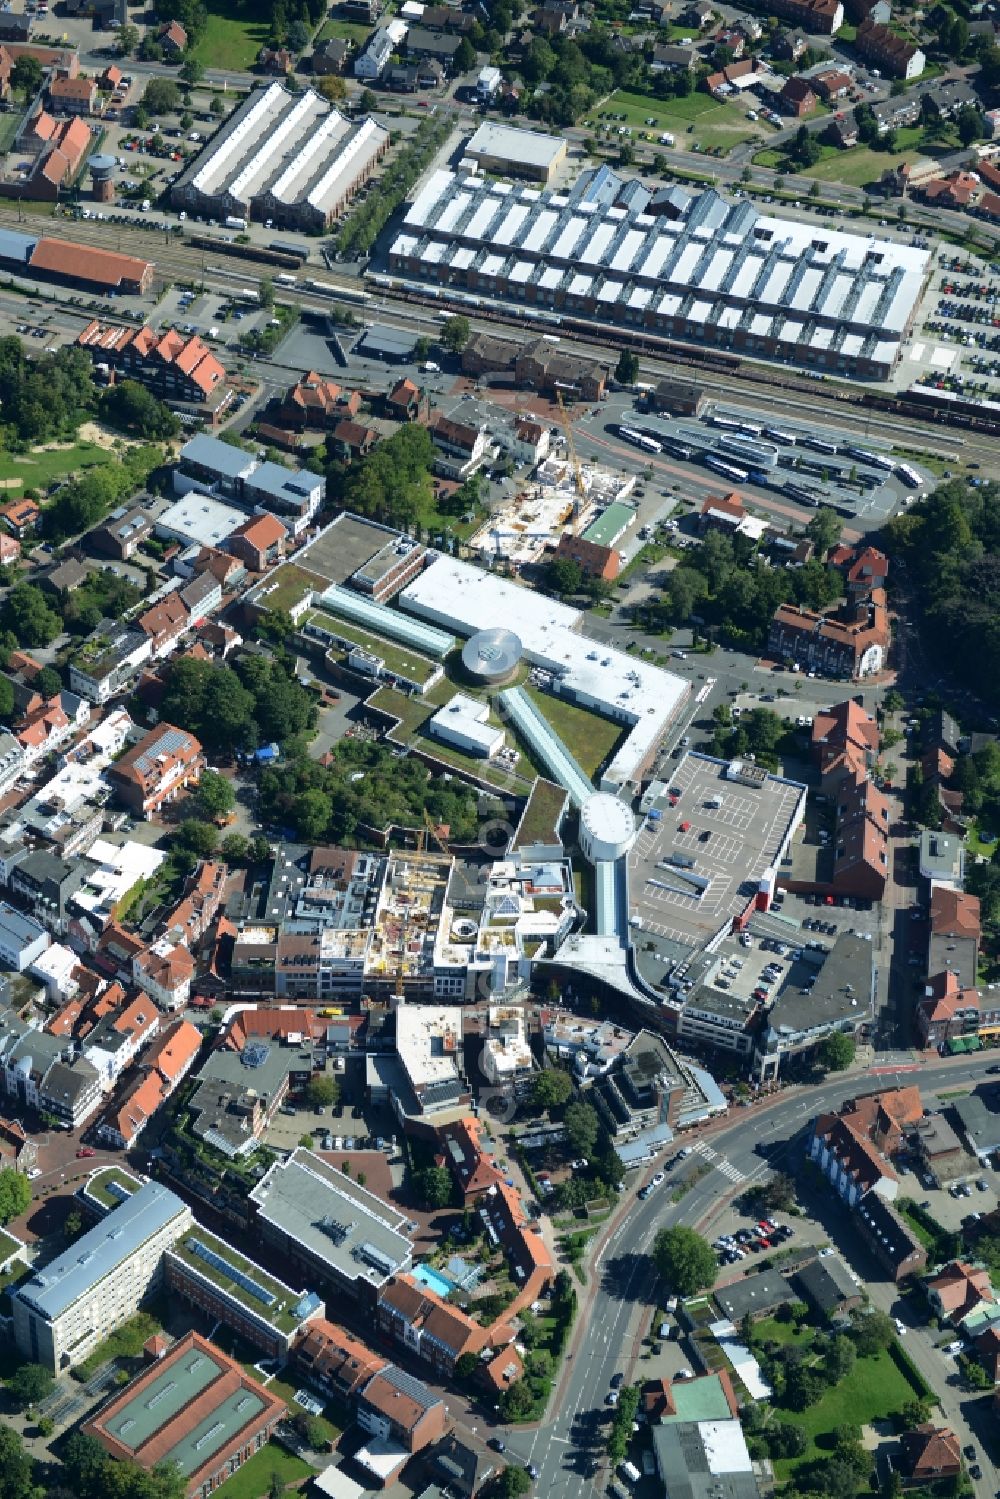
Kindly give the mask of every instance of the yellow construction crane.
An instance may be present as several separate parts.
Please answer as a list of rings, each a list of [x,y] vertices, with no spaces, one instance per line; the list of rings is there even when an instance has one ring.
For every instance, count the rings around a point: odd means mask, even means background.
[[[430,837],[445,856],[449,858],[453,857],[450,849],[442,838],[438,833],[430,816],[425,808],[423,815],[426,829]]]
[[[394,994],[397,1004],[403,998],[404,990],[404,978],[406,949],[409,921],[409,911],[405,910],[403,917],[399,940],[399,957],[395,975]]]
[[[573,469],[577,493],[579,502],[584,502],[586,494],[581,465],[577,456],[570,422],[564,404],[561,393],[557,388],[556,397],[560,415],[560,420],[566,440],[568,452]]]

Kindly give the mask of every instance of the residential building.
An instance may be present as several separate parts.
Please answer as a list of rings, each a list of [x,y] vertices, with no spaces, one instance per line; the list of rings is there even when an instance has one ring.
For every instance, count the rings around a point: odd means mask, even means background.
[[[35,1167],[37,1159],[37,1144],[25,1131],[19,1121],[0,1118],[0,1169],[9,1169],[25,1174]]]
[[[465,1203],[474,1202],[503,1179],[479,1119],[467,1114],[442,1129],[442,1147],[439,1161],[449,1169]]]
[[[854,1218],[855,1225],[873,1255],[892,1280],[897,1283],[912,1274],[918,1274],[927,1264],[927,1251],[910,1226],[896,1211],[892,1204],[878,1193],[869,1193],[859,1201]]]
[[[264,1447],[287,1412],[282,1400],[241,1367],[240,1363],[196,1332],[189,1332],[127,1385],[82,1429],[112,1457],[135,1464],[149,1474],[161,1465],[179,1467],[184,1476],[186,1499],[205,1499]]]
[[[779,95],[780,104],[784,113],[800,119],[814,112],[817,106],[817,95],[807,80],[799,77],[792,77],[787,80]]]
[[[485,430],[438,415],[429,428],[432,441],[439,455],[435,461],[435,470],[453,478],[464,478],[476,471],[485,460],[487,449],[487,435]]]
[[[896,34],[889,26],[880,24],[872,19],[865,19],[857,27],[854,44],[856,51],[870,65],[877,65],[887,76],[909,80],[920,77],[927,61],[925,55],[918,45]]]
[[[20,1285],[12,1298],[14,1339],[22,1356],[57,1373],[82,1361],[103,1341],[133,1315],[147,1295],[161,1286],[164,1251],[193,1223],[188,1205],[159,1183],[146,1182],[107,1217]]]
[[[363,1343],[354,1339],[338,1325],[323,1318],[318,1317],[310,1320],[297,1337],[292,1350],[294,1364],[310,1381],[346,1406],[362,1387],[386,1366],[387,1361],[373,1352]]]
[[[960,891],[964,879],[965,865],[965,852],[962,838],[954,835],[946,835],[926,828],[920,835],[918,855],[918,867],[921,878],[929,882],[933,892],[935,885],[949,886]]]
[[[828,104],[845,97],[850,94],[854,85],[850,75],[834,68],[830,68],[811,77],[809,81],[812,88],[819,98]]]
[[[70,77],[58,75],[50,79],[48,86],[48,95],[52,109],[60,114],[71,115],[90,115],[94,113],[98,94],[97,83],[95,79],[81,75]]]
[[[158,34],[158,38],[165,52],[175,55],[186,50],[188,43],[188,37],[185,29],[177,20],[172,20],[161,27]]]
[[[741,1326],[744,1317],[749,1317],[752,1322],[771,1315],[780,1307],[794,1305],[796,1294],[788,1280],[776,1270],[764,1270],[750,1273],[715,1292],[714,1299],[726,1318],[736,1326]]]
[[[179,592],[175,590],[166,594],[135,620],[135,628],[150,639],[150,656],[153,661],[169,655],[188,628],[190,622],[189,613],[182,600]]]
[[[160,1008],[170,1012],[183,1008],[189,1002],[195,967],[193,956],[182,943],[172,943],[169,937],[160,937],[147,948],[143,947],[131,958],[131,973],[134,981],[147,991]]]
[[[947,1265],[933,1277],[924,1283],[924,1290],[937,1316],[957,1329],[962,1328],[967,1318],[981,1309],[984,1304],[993,1304],[995,1300],[989,1270],[956,1259]]]
[[[840,29],[844,22],[844,8],[839,0],[779,0],[773,8],[776,14],[783,19],[792,21],[809,33],[831,35]]]
[[[803,1299],[824,1319],[838,1318],[862,1305],[865,1298],[862,1285],[858,1282],[838,1254],[814,1259],[794,1273],[794,1282]]]
[[[981,914],[979,898],[949,884],[935,883],[931,886],[927,959],[927,972],[931,975],[953,971],[962,991],[973,989],[977,983],[979,947],[981,935]]]
[[[103,704],[130,685],[143,662],[149,659],[152,649],[152,639],[130,625],[105,619],[98,628],[75,652],[69,659],[69,678],[72,691],[94,704]]]
[[[97,866],[86,858],[68,859],[46,849],[36,849],[19,859],[9,874],[8,886],[33,916],[57,936],[66,935],[73,915],[73,900]]]
[[[25,498],[8,501],[0,509],[0,519],[15,538],[23,540],[34,532],[41,517],[41,509],[34,500]]]
[[[556,560],[566,560],[576,563],[585,577],[610,582],[617,577],[622,563],[615,547],[601,545],[564,531],[554,552]]]
[[[209,404],[216,413],[230,400],[233,392],[228,388],[226,371],[213,352],[197,334],[186,335],[173,328],[156,334],[148,325],[137,329],[123,325],[105,324],[95,319],[78,334],[76,345],[89,353],[97,365],[105,365],[123,377],[137,380],[167,402],[197,405]]]
[[[915,1483],[935,1485],[942,1480],[957,1478],[964,1471],[959,1439],[950,1428],[937,1426],[930,1421],[902,1433],[900,1440],[902,1449],[902,1470],[908,1480]]]
[[[37,701],[14,724],[14,737],[22,750],[25,769],[57,750],[80,731],[89,720],[90,712],[88,703],[75,693],[62,690],[49,699]]]
[[[867,1193],[874,1193],[889,1201],[895,1198],[899,1189],[899,1180],[894,1170],[872,1143],[838,1115],[820,1115],[814,1122],[808,1146],[808,1155],[841,1197],[849,1208],[854,1208]]]
[[[178,1018],[163,1028],[144,1052],[140,1070],[110,1104],[98,1127],[99,1137],[120,1149],[130,1149],[155,1113],[177,1088],[196,1060],[202,1044],[201,1033],[189,1022]]]
[[[381,1290],[377,1306],[377,1320],[380,1330],[423,1359],[442,1375],[452,1376],[459,1358],[466,1352],[479,1353],[489,1342],[487,1331],[458,1308],[443,1299],[411,1275],[403,1274],[390,1279]]]
[[[834,891],[877,901],[882,899],[889,874],[890,809],[886,795],[866,776],[841,782],[837,795],[835,836],[833,842],[833,867],[830,885]]]
[[[409,1458],[443,1437],[451,1421],[441,1396],[433,1392],[420,1380],[391,1364],[387,1364],[367,1382],[354,1398],[357,1424],[369,1439],[354,1453],[354,1461],[373,1474],[377,1483],[383,1487],[392,1482]]]
[[[811,734],[813,755],[819,768],[823,789],[828,794],[845,776],[855,780],[866,775],[875,765],[880,749],[880,734],[877,720],[852,698],[836,705],[827,712],[820,712],[815,715]]]
[[[917,1002],[915,1013],[915,1026],[921,1046],[943,1049],[955,1037],[979,1036],[981,1016],[981,997],[977,988],[962,989],[956,972],[947,970],[931,976],[925,985],[923,997]]]
[[[262,572],[284,558],[287,533],[285,526],[274,516],[264,512],[251,518],[233,532],[225,542],[226,549],[238,557],[250,571]]]
[[[161,723],[151,730],[107,770],[107,777],[119,799],[136,814],[148,817],[197,779],[204,762],[201,743],[191,734],[166,723]]]
[[[32,965],[50,945],[51,937],[43,925],[18,911],[5,902],[0,902],[0,962],[7,968],[21,974]]]
[[[790,604],[780,606],[772,619],[768,643],[769,652],[778,660],[789,660],[826,675],[858,679],[881,672],[891,640],[884,591],[876,590],[871,597],[871,602],[856,610],[853,618],[841,618]]]

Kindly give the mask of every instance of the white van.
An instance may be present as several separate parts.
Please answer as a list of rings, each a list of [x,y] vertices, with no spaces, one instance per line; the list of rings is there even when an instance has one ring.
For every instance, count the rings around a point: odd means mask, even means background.
[[[641,1475],[640,1471],[634,1464],[629,1461],[625,1461],[620,1465],[619,1470],[629,1483],[634,1484],[640,1480]]]

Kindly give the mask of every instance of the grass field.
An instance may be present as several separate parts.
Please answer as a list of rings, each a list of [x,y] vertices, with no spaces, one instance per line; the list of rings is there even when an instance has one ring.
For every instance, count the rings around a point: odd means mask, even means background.
[[[820,181],[863,188],[878,181],[884,172],[894,169],[903,162],[910,163],[919,158],[947,153],[958,146],[957,138],[951,133],[929,140],[922,125],[900,128],[896,133],[896,150],[892,153],[858,145],[846,151],[827,145],[822,146],[820,159],[810,168],[798,169],[788,162],[783,152],[770,148],[757,153],[753,159],[754,165],[780,170],[796,171],[798,175],[815,178]]]
[[[576,760],[584,774],[592,779],[600,766],[607,760],[624,733],[623,727],[587,710],[526,684],[524,690]]]
[[[268,1494],[273,1478],[276,1474],[286,1489],[293,1485],[297,1486],[313,1475],[315,1470],[303,1460],[272,1442],[240,1467],[226,1482],[226,1499],[261,1499]]]
[[[333,37],[343,38],[352,42],[360,48],[367,38],[371,31],[371,27],[364,24],[341,19],[332,18],[327,20],[319,32],[316,39],[317,45]]]
[[[38,451],[20,455],[0,451],[0,482],[7,491],[8,497],[16,495],[23,489],[43,489],[77,471],[111,461],[113,455],[95,443],[81,442],[63,448]]]
[[[371,705],[400,719],[400,723],[391,733],[391,738],[398,743],[415,747],[448,765],[474,775],[484,783],[500,790],[508,790],[518,797],[527,795],[536,770],[528,758],[525,748],[507,726],[508,741],[522,753],[517,770],[513,775],[502,767],[492,765],[487,759],[470,757],[432,737],[425,729],[428,721],[438,709],[451,699],[456,690],[454,684],[447,680],[436,685],[426,695],[411,697],[388,686],[379,687],[369,700]],[[491,709],[490,722],[498,726],[501,721]]]
[[[803,1412],[793,1412],[777,1406],[779,1419],[801,1426],[809,1438],[809,1447],[799,1459],[775,1459],[775,1476],[781,1481],[787,1479],[798,1465],[815,1462],[830,1445],[825,1439],[840,1426],[849,1425],[863,1426],[874,1420],[885,1418],[898,1410],[917,1393],[893,1360],[887,1349],[873,1357],[859,1358],[850,1376],[840,1384],[830,1388],[820,1401]]]
[[[241,4],[239,0],[209,0],[208,15],[204,28],[193,50],[193,57],[205,67],[238,71],[245,71],[253,65],[269,34],[269,10],[251,2]]]
[[[604,108],[587,123],[594,125],[626,125],[641,132],[648,132],[649,138],[655,142],[657,134],[668,131],[676,136],[678,146],[689,150],[694,143],[704,150],[711,150],[718,146],[728,149],[754,136],[755,130],[740,109],[699,92],[683,98],[665,100],[627,91],[618,91],[609,97]],[[625,120],[612,120],[611,115],[626,115]],[[646,119],[654,119],[652,127],[646,125]]]

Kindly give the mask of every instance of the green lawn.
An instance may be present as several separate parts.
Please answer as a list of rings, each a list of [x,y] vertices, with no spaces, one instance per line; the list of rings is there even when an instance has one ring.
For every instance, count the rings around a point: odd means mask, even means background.
[[[318,34],[316,40],[317,45],[333,37],[339,37],[354,42],[359,48],[363,45],[371,31],[371,27],[364,24],[341,19],[331,18],[323,25]]]
[[[91,1378],[104,1363],[116,1358],[138,1357],[146,1341],[153,1335],[162,1331],[161,1322],[150,1311],[140,1311],[114,1332],[71,1372],[81,1383]]]
[[[293,1485],[297,1488],[305,1480],[313,1476],[316,1470],[304,1461],[272,1442],[240,1467],[238,1471],[225,1481],[226,1499],[261,1499],[268,1494],[273,1475],[278,1475],[286,1490]]]
[[[798,1464],[812,1463],[822,1456],[825,1443],[820,1440],[840,1426],[849,1424],[863,1426],[874,1420],[888,1417],[916,1396],[916,1392],[892,1359],[888,1350],[883,1350],[875,1357],[859,1358],[848,1380],[828,1390],[821,1400],[804,1412],[792,1412],[776,1405],[779,1418],[801,1426],[808,1436],[811,1444],[799,1459],[777,1459],[774,1464],[776,1477],[781,1481],[788,1478]]]
[[[426,732],[427,722],[439,708],[449,701],[456,691],[455,685],[447,680],[437,684],[424,696],[410,697],[388,686],[379,687],[368,701],[370,705],[399,718],[400,722],[390,733],[390,738],[395,742],[417,748],[446,764],[473,775],[485,785],[509,791],[516,796],[527,796],[534,777],[534,768],[527,759],[523,747],[508,727],[508,739],[522,752],[517,771],[513,774],[483,758],[466,756],[456,749],[439,741]],[[491,710],[490,723],[501,724],[495,712]]]
[[[846,151],[830,145],[822,145],[820,158],[811,168],[795,169],[782,151],[770,148],[757,153],[753,159],[754,165],[780,170],[797,171],[799,175],[816,178],[820,181],[863,188],[878,181],[885,171],[893,170],[903,162],[911,163],[918,158],[946,153],[957,147],[957,138],[949,132],[938,139],[927,139],[923,126],[917,125],[896,131],[897,149],[890,153],[859,145]]]
[[[8,497],[15,495],[22,489],[43,489],[77,471],[109,462],[113,456],[95,443],[79,442],[60,449],[39,450],[21,455],[0,451],[0,483],[8,490]],[[9,481],[18,481],[17,486]]]
[[[706,151],[721,146],[728,149],[754,136],[754,129],[742,110],[726,102],[715,100],[706,93],[696,92],[684,98],[663,100],[647,95],[621,90],[609,96],[604,107],[593,117],[593,124],[611,127],[622,125],[649,132],[649,138],[655,143],[658,133],[669,132],[678,137],[677,146],[687,149],[696,144]],[[626,120],[614,120],[609,116],[626,114]],[[655,124],[647,127],[645,121],[652,118]]]
[[[237,0],[209,0],[206,23],[196,45],[192,50],[194,58],[205,67],[245,72],[255,63],[258,53],[267,40],[270,26],[268,5],[241,2]]]
[[[625,731],[622,726],[580,707],[526,684],[524,690],[576,760],[584,774],[592,779],[599,768],[609,757]]]

